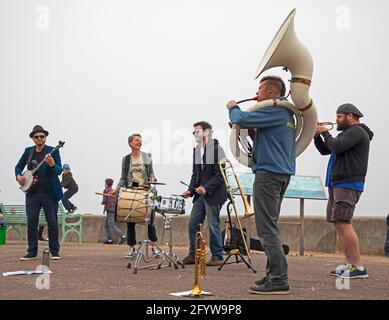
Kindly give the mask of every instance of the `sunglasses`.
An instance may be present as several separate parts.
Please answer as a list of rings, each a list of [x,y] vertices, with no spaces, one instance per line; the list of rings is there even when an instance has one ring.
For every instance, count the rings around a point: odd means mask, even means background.
[[[45,137],[45,135],[41,135],[37,136],[33,136],[34,139],[44,139]]]

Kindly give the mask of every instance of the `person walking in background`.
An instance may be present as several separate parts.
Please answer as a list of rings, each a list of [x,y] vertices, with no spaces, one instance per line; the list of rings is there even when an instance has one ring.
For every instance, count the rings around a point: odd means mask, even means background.
[[[112,231],[115,231],[119,235],[120,239],[119,244],[121,244],[127,241],[127,237],[123,233],[119,227],[115,224],[116,206],[117,201],[115,196],[108,196],[107,194],[113,190],[112,186],[113,184],[113,180],[109,178],[105,180],[105,188],[103,192],[103,199],[102,203],[104,206],[104,211],[107,215],[105,223],[106,238],[108,239],[103,244],[113,244],[112,235]]]
[[[78,186],[74,179],[70,170],[71,170],[69,164],[64,164],[63,167],[63,171],[61,185],[64,189],[67,189],[64,194],[62,201],[63,206],[67,210],[67,214],[74,213],[77,209],[77,207],[69,200],[72,196],[78,192]]]

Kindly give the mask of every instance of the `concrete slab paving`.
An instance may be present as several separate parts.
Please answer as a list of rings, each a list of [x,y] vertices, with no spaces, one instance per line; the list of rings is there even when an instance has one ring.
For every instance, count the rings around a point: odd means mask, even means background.
[[[171,267],[158,270],[139,270],[136,275],[127,266],[129,260],[124,258],[129,248],[125,245],[82,244],[66,243],[61,250],[62,259],[58,261],[50,261],[50,268],[53,272],[50,276],[50,289],[37,290],[36,285],[37,275],[28,275],[4,277],[0,274],[0,299],[45,300],[163,300],[177,300],[190,298],[172,297],[169,293],[192,290],[194,282],[194,266],[190,265],[183,269],[176,270]],[[374,256],[363,256],[363,260],[368,269],[369,279],[354,279],[349,282],[349,289],[338,289],[337,287],[348,287],[348,282],[341,282],[328,274],[331,269],[343,261],[342,256],[331,254],[307,254],[302,257],[292,252],[288,257],[291,294],[284,296],[267,296],[248,294],[248,287],[258,278],[264,275],[266,258],[262,252],[252,254],[253,266],[258,271],[256,275],[242,263],[226,265],[220,272],[216,267],[206,267],[206,279],[200,279],[201,290],[214,292],[214,296],[203,299],[214,300],[272,300],[276,299],[299,300],[389,300],[389,258]],[[11,240],[7,245],[0,246],[0,273],[21,270],[34,270],[41,264],[42,252],[45,247],[44,243],[40,242],[39,259],[30,261],[19,261],[26,251],[26,245]],[[173,250],[182,258],[186,255],[187,249],[180,247]],[[156,264],[152,262],[144,265]]]

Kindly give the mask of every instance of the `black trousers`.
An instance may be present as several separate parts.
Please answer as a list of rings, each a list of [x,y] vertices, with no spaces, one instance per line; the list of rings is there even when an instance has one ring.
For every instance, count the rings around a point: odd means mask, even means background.
[[[127,244],[131,246],[137,245],[136,244],[136,238],[135,223],[127,223]],[[152,211],[148,227],[148,239],[153,242],[157,241],[156,229],[153,223],[154,223],[155,213],[153,212]]]

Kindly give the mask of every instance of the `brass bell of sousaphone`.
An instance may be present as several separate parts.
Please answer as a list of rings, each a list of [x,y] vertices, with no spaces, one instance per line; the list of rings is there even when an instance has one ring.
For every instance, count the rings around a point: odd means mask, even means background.
[[[296,157],[300,155],[308,146],[313,139],[317,122],[317,114],[315,106],[309,95],[309,90],[311,82],[313,70],[313,62],[310,53],[297,37],[294,28],[294,19],[297,9],[293,9],[279,29],[265,53],[256,71],[255,80],[264,72],[269,69],[276,67],[283,67],[290,71],[292,76],[290,83],[290,94],[293,104],[286,100],[272,99],[261,101],[245,111],[254,111],[265,107],[274,106],[278,106],[286,108],[294,113],[296,121]],[[230,148],[235,158],[243,165],[250,167],[252,158],[252,148],[248,139],[250,136],[247,129],[241,129],[238,125],[234,124],[231,131],[229,140]]]

